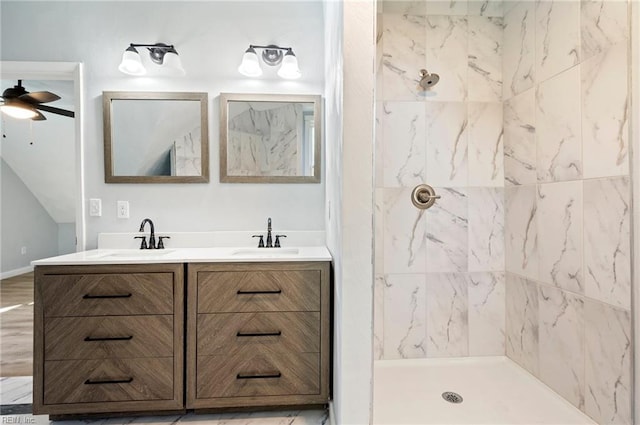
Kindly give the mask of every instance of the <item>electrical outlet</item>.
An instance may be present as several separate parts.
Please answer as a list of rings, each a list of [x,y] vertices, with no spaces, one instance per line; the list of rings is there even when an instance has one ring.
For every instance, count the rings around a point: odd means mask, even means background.
[[[22,248],[21,246],[21,255],[26,255],[27,253],[27,247],[23,246]]]
[[[128,219],[129,217],[129,202],[127,201],[117,201],[117,218],[122,219]]]
[[[95,217],[100,217],[102,214],[102,208],[101,199],[95,198],[91,198],[89,201],[89,215]]]

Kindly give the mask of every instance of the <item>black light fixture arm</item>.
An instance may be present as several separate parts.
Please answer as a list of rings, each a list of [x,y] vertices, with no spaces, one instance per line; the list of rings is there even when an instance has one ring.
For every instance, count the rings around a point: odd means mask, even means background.
[[[282,47],[275,45],[261,46],[263,45],[250,45],[250,48],[256,49],[257,48],[261,49],[278,50],[289,51],[293,49],[290,47]]]
[[[159,65],[163,64],[165,54],[170,52],[177,54],[174,45],[168,45],[164,43],[146,44],[134,43],[130,43],[129,49],[135,50],[136,47],[146,47],[149,52],[152,61]]]
[[[169,50],[170,49],[174,49],[174,45],[168,45],[163,43],[145,44],[130,43],[131,48],[132,47],[152,47],[165,49]]]

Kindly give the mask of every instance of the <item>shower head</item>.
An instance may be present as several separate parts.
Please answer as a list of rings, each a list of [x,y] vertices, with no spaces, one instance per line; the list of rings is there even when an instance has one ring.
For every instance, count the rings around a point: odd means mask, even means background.
[[[420,71],[421,78],[419,82],[419,87],[424,90],[426,90],[432,87],[438,83],[439,79],[439,75],[434,73],[430,74],[425,68]]]

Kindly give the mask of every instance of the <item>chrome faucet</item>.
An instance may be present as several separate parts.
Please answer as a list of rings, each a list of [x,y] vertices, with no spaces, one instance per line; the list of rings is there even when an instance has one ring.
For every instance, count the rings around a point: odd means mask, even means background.
[[[272,238],[272,222],[271,218],[268,218],[268,225],[266,242],[265,248],[271,248],[273,247]]]
[[[155,238],[155,231],[153,222],[148,218],[145,218],[142,222],[139,230],[140,232],[144,232],[144,228],[147,222],[148,223],[150,224],[150,232],[149,243],[147,247],[146,245],[146,249],[155,249],[157,248]],[[141,249],[144,249],[144,242],[141,247]]]

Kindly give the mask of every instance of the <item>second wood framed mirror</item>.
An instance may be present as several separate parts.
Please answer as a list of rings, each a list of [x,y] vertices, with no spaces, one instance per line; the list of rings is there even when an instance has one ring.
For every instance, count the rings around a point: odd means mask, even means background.
[[[221,93],[220,100],[220,181],[228,183],[319,183],[321,179],[321,96],[315,95],[234,94],[230,93]]]

